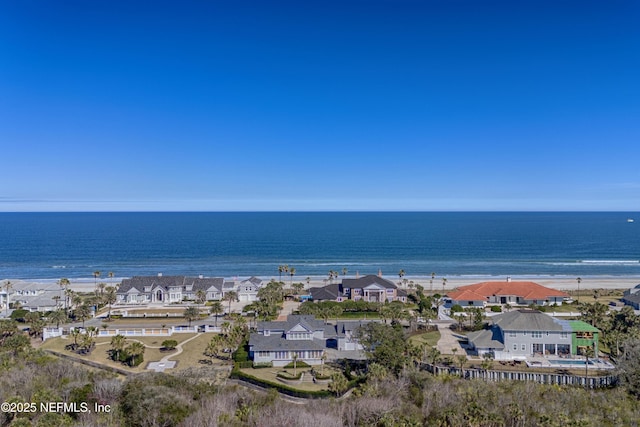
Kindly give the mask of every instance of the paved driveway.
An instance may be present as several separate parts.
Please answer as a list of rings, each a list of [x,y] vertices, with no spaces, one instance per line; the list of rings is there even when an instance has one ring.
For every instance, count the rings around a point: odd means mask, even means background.
[[[460,336],[449,328],[452,325],[456,323],[450,322],[439,321],[434,323],[438,324],[438,329],[441,335],[439,340],[437,343],[437,349],[443,354],[453,354],[452,349],[457,349],[455,354],[466,354],[464,349],[460,346]]]

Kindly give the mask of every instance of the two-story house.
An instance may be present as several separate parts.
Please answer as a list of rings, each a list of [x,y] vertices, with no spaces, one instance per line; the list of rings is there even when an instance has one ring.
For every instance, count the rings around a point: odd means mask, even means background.
[[[135,276],[129,279],[123,279],[117,291],[117,303],[169,303],[180,302],[184,300],[195,300],[199,290],[204,291],[206,296],[206,300],[220,300],[222,297],[222,287],[225,279],[220,278],[215,278],[176,276],[164,276],[160,274],[157,276]]]
[[[295,356],[297,361],[303,361],[310,365],[318,365],[322,363],[322,358],[328,339],[335,339],[335,327],[331,325],[325,325],[323,321],[317,319],[313,316],[297,315],[289,315],[286,321],[257,322],[257,332],[250,335],[249,344],[249,353],[255,364],[266,363],[273,363],[273,366],[284,366],[292,362]]]
[[[321,288],[311,288],[310,292],[314,301],[331,300],[340,302],[347,299],[354,300],[363,300],[369,302],[383,302],[399,301],[406,302],[407,298],[407,294],[405,290],[399,289],[396,284],[391,281],[376,275],[367,275],[359,278],[345,279],[339,284],[331,284]]]
[[[600,330],[582,321],[558,319],[536,310],[521,309],[498,315],[491,318],[493,325],[488,329],[469,333],[467,337],[472,347],[481,356],[487,353],[492,353],[497,360],[524,360],[528,357],[541,356],[569,357],[581,354],[586,347],[591,347],[598,355],[598,339]]]

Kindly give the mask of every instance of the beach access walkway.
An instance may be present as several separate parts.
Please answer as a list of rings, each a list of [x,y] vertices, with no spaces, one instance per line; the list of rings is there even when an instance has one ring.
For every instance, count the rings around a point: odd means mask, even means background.
[[[163,357],[160,361],[156,362],[150,362],[147,367],[148,370],[152,370],[156,372],[164,372],[165,369],[169,369],[174,368],[177,362],[168,360],[177,356],[183,352],[183,345],[199,337],[203,333],[199,333],[194,336],[180,343],[176,347],[176,351],[168,355]]]

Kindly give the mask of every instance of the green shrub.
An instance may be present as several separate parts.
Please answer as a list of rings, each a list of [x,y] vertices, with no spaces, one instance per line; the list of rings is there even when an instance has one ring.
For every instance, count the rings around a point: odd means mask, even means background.
[[[491,306],[490,310],[492,311],[490,312],[502,312],[502,310],[501,306]]]
[[[450,310],[452,314],[453,313],[457,313],[462,312],[465,310],[458,304],[456,304],[452,306]]]
[[[162,342],[162,347],[168,350],[171,350],[175,349],[178,343],[177,340],[166,340]]]
[[[11,313],[10,318],[17,321],[22,322],[24,322],[25,315],[26,316],[29,312],[30,311],[23,309],[16,309]]]
[[[295,366],[297,368],[307,368],[312,367],[303,361],[296,361]],[[294,369],[294,362],[291,362],[285,366],[283,367],[286,369]]]
[[[299,390],[281,383],[276,383],[254,377],[241,371],[234,369],[229,378],[235,379],[239,379],[249,383],[263,387],[274,389],[283,394],[295,397],[306,398],[325,398],[333,396],[334,394],[327,390],[311,391]]]
[[[251,361],[239,361],[234,363],[234,367],[237,369],[242,369],[253,368],[253,362]]]
[[[260,363],[254,363],[252,367],[255,369],[271,368],[273,367],[273,363],[271,362],[264,362]]]
[[[249,344],[245,341],[242,345],[239,346],[237,350],[233,353],[232,358],[235,362],[243,362],[250,361],[249,354],[247,350]]]
[[[302,372],[301,371],[296,374],[295,376],[285,371],[283,373],[282,371],[277,373],[277,377],[289,380],[298,380],[301,378],[302,374]]]

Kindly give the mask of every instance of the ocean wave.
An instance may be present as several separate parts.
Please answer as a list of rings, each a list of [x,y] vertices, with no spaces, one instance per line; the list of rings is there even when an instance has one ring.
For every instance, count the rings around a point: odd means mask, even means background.
[[[577,262],[581,263],[595,265],[614,265],[618,264],[622,265],[627,264],[631,264],[633,265],[640,264],[640,260],[582,260]]]

